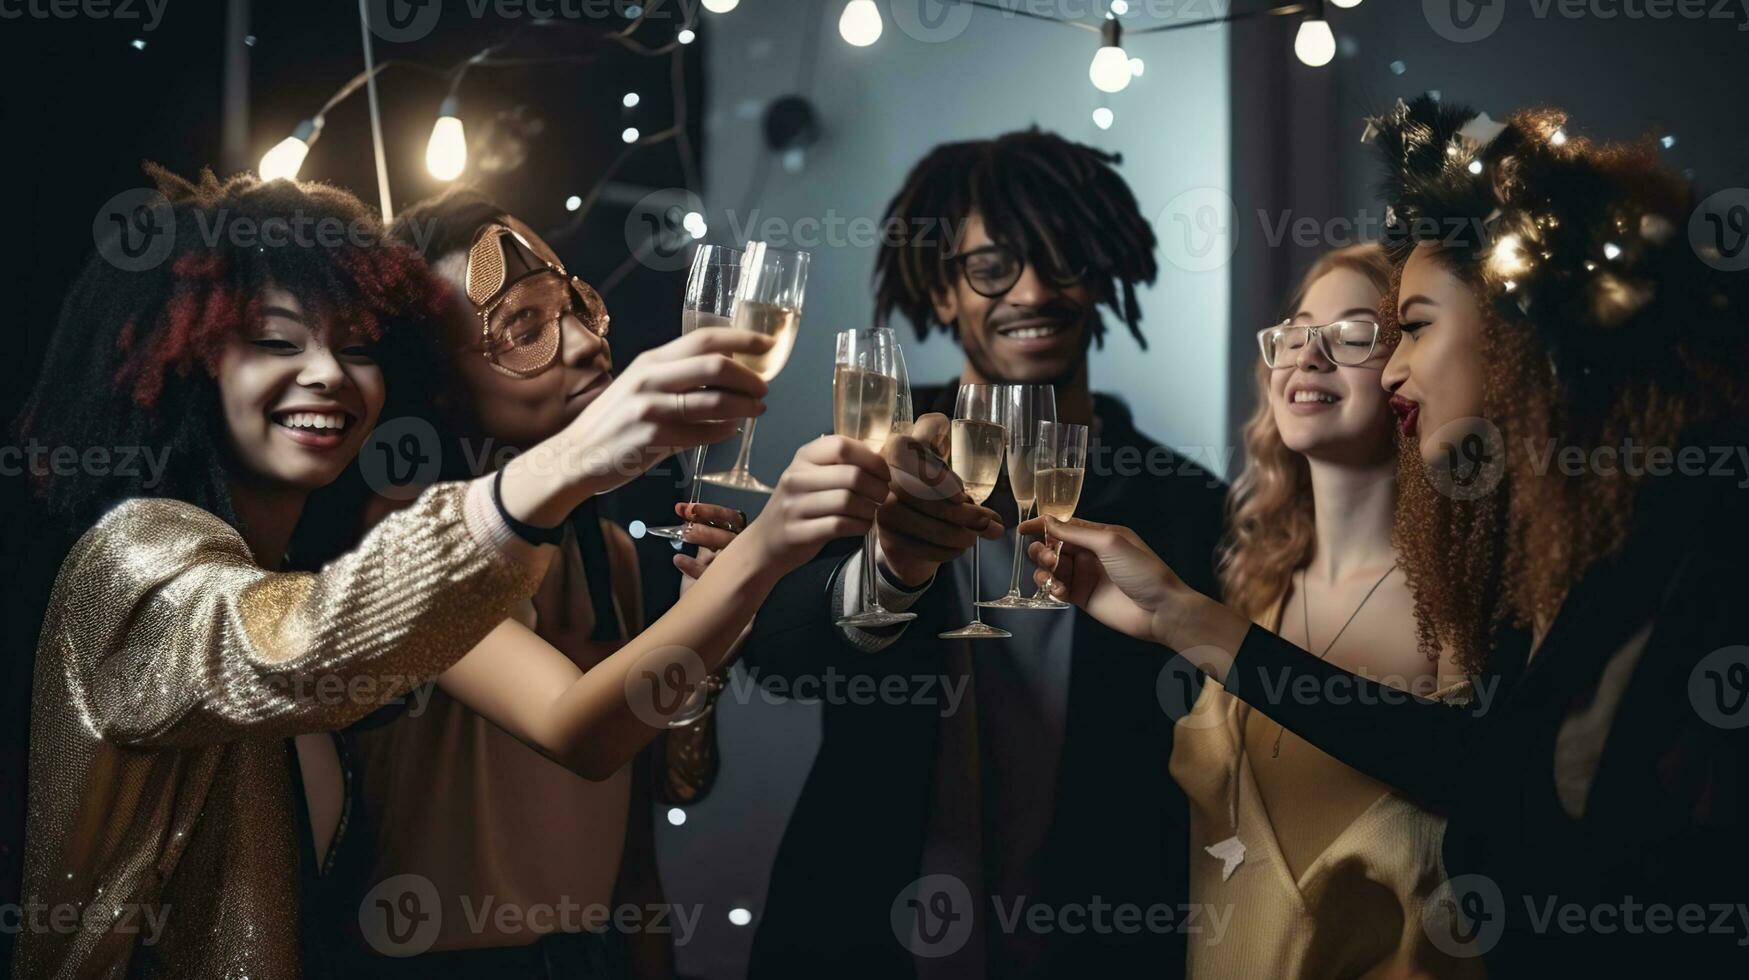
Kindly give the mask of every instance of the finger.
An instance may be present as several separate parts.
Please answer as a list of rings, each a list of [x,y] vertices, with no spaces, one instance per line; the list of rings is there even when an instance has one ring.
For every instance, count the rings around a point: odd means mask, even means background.
[[[1063,578],[1053,576],[1044,570],[1034,570],[1033,576],[1034,581],[1038,587],[1049,595],[1060,600],[1067,597],[1069,589]]]
[[[844,515],[871,522],[875,517],[879,505],[877,501],[848,490],[827,490],[820,492],[806,494],[795,501],[792,513],[795,519],[805,521],[817,518]]]
[[[879,529],[881,549],[885,555],[903,556],[936,564],[952,561],[964,552],[971,542],[958,546],[945,539],[927,539],[916,537],[891,527],[882,520]]]
[[[830,465],[806,465],[793,467],[785,473],[782,482],[787,491],[799,495],[834,490],[852,491],[878,505],[887,499],[887,484],[862,468],[846,463]]]
[[[977,507],[981,515],[987,522],[979,533],[979,536],[987,540],[999,540],[1005,537],[1008,533],[1004,526],[1000,515],[986,507]]]
[[[763,398],[769,389],[766,382],[755,372],[744,364],[722,355],[712,353],[657,365],[651,369],[645,380],[645,390],[674,393],[695,391],[700,388],[716,388],[755,398]]]
[[[748,519],[744,512],[734,508],[703,502],[678,505],[677,513],[688,520],[705,524],[727,531],[732,534],[744,530]]]
[[[927,413],[913,422],[910,432],[910,437],[933,448],[938,455],[945,455],[948,451],[948,447],[951,431],[951,422],[948,417],[940,413]]]
[[[708,565],[693,557],[682,553],[678,553],[673,556],[674,566],[687,577],[695,580],[701,577]]]
[[[991,525],[1001,528],[1001,517],[986,508],[973,504],[962,495],[958,499],[942,500],[915,497],[903,489],[893,491],[893,498],[897,507],[911,510],[930,518],[962,527],[976,534],[984,533]]]
[[[735,420],[762,416],[767,410],[766,403],[761,399],[721,389],[700,390],[695,388],[679,392],[653,392],[644,396],[652,399],[662,417],[688,423]]]
[[[823,436],[803,446],[796,454],[796,460],[823,466],[842,464],[851,464],[863,469],[885,484],[890,480],[890,468],[880,455],[858,441],[836,436]]]
[[[774,337],[738,328],[709,328],[692,332],[651,350],[643,356],[659,362],[683,360],[705,354],[762,354],[770,351],[775,344]]]
[[[723,550],[736,538],[736,533],[695,522],[687,525],[682,534],[682,539],[686,542],[714,550]]]
[[[722,442],[738,434],[742,423],[737,420],[721,420],[717,421],[690,423],[671,421],[660,425],[654,445],[661,447],[660,459],[680,450]]]
[[[973,532],[959,525],[937,520],[928,515],[898,507],[883,507],[879,514],[882,534],[895,537],[894,547],[905,549],[908,553],[937,562],[951,560],[975,542],[976,538]]]

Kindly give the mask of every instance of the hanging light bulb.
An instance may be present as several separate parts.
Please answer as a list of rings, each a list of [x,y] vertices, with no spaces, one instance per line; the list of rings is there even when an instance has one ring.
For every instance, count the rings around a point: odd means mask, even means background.
[[[1358,6],[1363,0],[1329,0],[1333,5],[1339,8],[1346,9],[1350,9]]]
[[[1102,130],[1106,130],[1110,128],[1114,121],[1114,113],[1109,107],[1101,106],[1094,109],[1092,114],[1092,118],[1095,124]]]
[[[702,0],[704,9],[715,14],[725,14],[735,10],[740,0]]]
[[[467,164],[467,142],[464,127],[458,115],[458,104],[452,95],[443,101],[427,147],[426,162],[428,172],[439,180],[450,181],[460,176]]]
[[[1313,12],[1301,24],[1294,43],[1295,53],[1304,64],[1311,67],[1321,67],[1331,63],[1336,53],[1336,42],[1332,31],[1327,21],[1323,19],[1321,9],[1314,7]]]
[[[876,42],[882,34],[883,24],[879,9],[873,0],[851,0],[846,4],[839,21],[839,31],[844,40],[853,46],[866,47]]]
[[[1133,77],[1130,60],[1121,46],[1121,28],[1117,19],[1107,19],[1102,26],[1102,45],[1096,53],[1089,67],[1089,77],[1095,87],[1104,93],[1116,93],[1127,87]]]
[[[281,178],[295,180],[310,148],[321,131],[324,120],[319,116],[300,122],[291,135],[268,151],[263,157],[258,167],[258,175],[262,180],[267,181]]]

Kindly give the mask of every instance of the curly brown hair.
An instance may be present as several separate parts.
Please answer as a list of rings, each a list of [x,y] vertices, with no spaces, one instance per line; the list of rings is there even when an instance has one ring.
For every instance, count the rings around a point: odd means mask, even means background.
[[[1228,498],[1228,534],[1221,550],[1217,570],[1224,603],[1254,621],[1268,615],[1287,590],[1293,572],[1310,562],[1315,543],[1313,502],[1308,461],[1283,443],[1269,398],[1270,371],[1259,358],[1255,369],[1257,405],[1241,432],[1247,461]],[[1383,250],[1378,244],[1359,244],[1321,255],[1304,275],[1283,312],[1291,317],[1315,283],[1331,272],[1345,269],[1365,276],[1387,298],[1391,293],[1391,267]]]

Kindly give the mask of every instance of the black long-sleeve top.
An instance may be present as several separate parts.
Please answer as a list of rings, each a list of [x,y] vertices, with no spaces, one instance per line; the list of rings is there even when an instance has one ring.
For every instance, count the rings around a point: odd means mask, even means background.
[[[1422,700],[1348,673],[1257,627],[1248,632],[1228,677],[1229,690],[1321,749],[1450,818],[1443,852],[1451,886],[1431,904],[1427,928],[1447,930],[1486,956],[1491,976],[1612,976],[1730,966],[1729,976],[1744,976],[1749,963],[1749,646],[1743,589],[1749,545],[1749,471],[1731,446],[1731,465],[1705,476],[1649,477],[1624,546],[1578,582],[1534,653],[1522,635],[1495,649],[1471,705],[1461,708]]]

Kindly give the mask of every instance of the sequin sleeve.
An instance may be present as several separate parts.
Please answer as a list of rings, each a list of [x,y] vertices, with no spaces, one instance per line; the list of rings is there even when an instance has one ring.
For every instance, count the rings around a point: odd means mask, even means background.
[[[45,627],[44,642],[60,644],[70,707],[97,736],[120,744],[186,746],[340,728],[448,668],[535,590],[540,563],[515,558],[468,525],[467,484],[440,484],[376,526],[354,550],[314,573],[272,573],[257,565],[240,534],[216,516],[184,502],[158,499],[131,499],[111,512],[76,544],[63,564]]]

